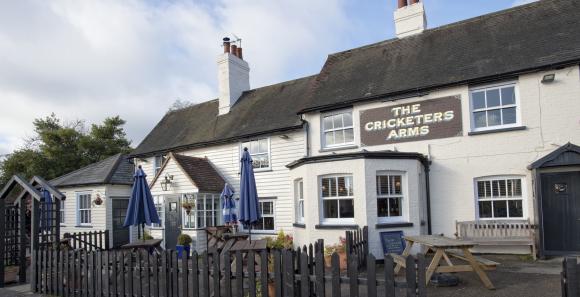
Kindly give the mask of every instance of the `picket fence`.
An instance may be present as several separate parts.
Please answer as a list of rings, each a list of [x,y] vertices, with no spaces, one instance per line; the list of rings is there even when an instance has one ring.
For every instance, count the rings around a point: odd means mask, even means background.
[[[162,296],[167,297],[242,297],[345,296],[391,297],[400,296],[426,296],[425,283],[425,259],[420,254],[417,259],[411,256],[407,257],[407,267],[403,281],[396,280],[393,271],[393,259],[389,256],[385,256],[382,274],[377,269],[376,260],[372,253],[366,256],[366,271],[358,271],[358,257],[352,256],[345,272],[341,272],[338,253],[332,254],[330,264],[324,262],[324,254],[320,250],[314,255],[308,253],[305,246],[304,250],[271,250],[224,253],[217,252],[197,254],[179,259],[175,251],[164,251],[159,254],[150,254],[144,251],[129,251],[109,250],[101,251],[40,249],[32,252],[33,274],[31,278],[31,285],[34,292],[55,296],[122,297]]]
[[[577,259],[572,257],[566,257],[563,261],[563,268],[561,274],[561,287],[562,297],[580,297],[580,265]]]

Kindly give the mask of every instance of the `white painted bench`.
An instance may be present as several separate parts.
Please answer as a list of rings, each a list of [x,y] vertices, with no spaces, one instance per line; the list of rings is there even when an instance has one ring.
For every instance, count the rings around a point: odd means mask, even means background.
[[[495,220],[473,221],[464,221],[460,222],[456,221],[456,237],[460,239],[471,241],[476,243],[480,246],[530,246],[531,250],[531,254],[534,260],[536,259],[535,232],[535,227],[529,220]]]

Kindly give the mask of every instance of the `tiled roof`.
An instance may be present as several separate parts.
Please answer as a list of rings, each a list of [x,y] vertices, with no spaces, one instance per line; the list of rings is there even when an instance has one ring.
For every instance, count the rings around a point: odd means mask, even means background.
[[[199,158],[176,154],[171,154],[177,163],[189,177],[200,192],[204,192],[221,193],[224,187],[225,183],[224,179],[221,176],[216,170],[207,158]]]
[[[127,157],[126,155],[121,154],[117,154],[99,162],[95,163],[56,178],[50,181],[51,184],[56,187],[64,187],[99,184],[110,184],[133,185],[134,166]]]

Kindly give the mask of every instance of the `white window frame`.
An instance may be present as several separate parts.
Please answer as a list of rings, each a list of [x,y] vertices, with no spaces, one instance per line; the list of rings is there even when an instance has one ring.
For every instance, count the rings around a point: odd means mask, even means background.
[[[269,171],[272,169],[271,143],[271,141],[270,137],[263,137],[259,138],[254,138],[246,140],[240,143],[240,159],[242,155],[244,150],[244,144],[258,141],[266,139],[267,143],[268,168],[266,167],[258,168],[254,167],[254,172]],[[249,153],[253,160],[255,155],[264,155],[267,154],[263,152],[257,153],[255,153],[251,151],[251,144],[248,148]]]
[[[490,131],[502,129],[507,128],[519,127],[522,125],[521,118],[521,111],[520,96],[517,82],[513,81],[511,82],[506,82],[481,86],[469,89],[469,100],[471,131],[473,132],[486,131]],[[501,105],[501,101],[499,106],[489,108],[487,107],[478,109],[474,109],[473,98],[473,93],[483,91],[505,88],[506,87],[514,87],[515,104]],[[476,128],[475,122],[475,118],[474,113],[477,112],[501,109],[509,108],[514,106],[516,110],[516,122],[512,124],[503,124],[499,125],[482,127]],[[486,123],[488,118],[486,113]],[[501,90],[500,95],[501,97]]]
[[[185,193],[180,195],[180,205],[184,198],[188,195],[192,195],[195,206],[191,211],[191,215],[187,215],[185,209],[181,208],[181,227],[186,230],[191,230],[202,229],[208,227],[205,223],[209,212],[210,214],[214,213],[215,217],[212,215],[216,222],[214,226],[218,226],[223,223],[223,218],[221,208],[221,199],[219,194],[215,193]],[[198,206],[198,200],[203,200],[204,207],[207,199],[207,195],[211,195],[212,202],[216,202],[214,201],[217,200],[217,207],[215,203],[212,203],[212,209],[210,210],[205,209],[200,211],[205,215],[203,216],[204,222],[203,227],[198,224],[199,213]],[[190,227],[185,227],[186,217],[191,217],[194,222],[194,227],[188,226]]]
[[[66,201],[64,200],[58,200],[60,205],[60,225],[64,225],[66,224],[65,213],[66,213],[65,210]]]
[[[378,171],[375,176],[375,180],[377,211],[377,220],[379,223],[402,222],[407,222],[407,207],[409,199],[408,192],[406,172],[402,171]],[[378,191],[379,186],[376,178],[380,176],[401,176],[401,194],[379,194]],[[400,198],[400,216],[396,216],[378,217],[378,199],[387,199],[389,198]]]
[[[355,197],[356,189],[354,186],[354,179],[353,174],[347,173],[342,174],[335,174],[319,176],[318,180],[319,200],[319,210],[320,220],[321,224],[334,225],[347,225],[354,224],[356,215],[354,212],[355,204]],[[339,179],[339,177],[350,177],[351,183],[352,183],[353,193],[347,196],[338,196],[338,188],[337,190],[337,196],[323,197],[322,183],[322,179],[333,178]],[[353,200],[353,218],[326,218],[324,215],[324,200],[348,200]],[[340,206],[337,214],[340,216]],[[338,187],[338,179],[336,185]]]
[[[76,214],[77,226],[91,226],[93,225],[92,218],[92,192],[77,192],[76,195]],[[89,200],[88,202],[89,208],[80,209],[80,204],[81,196],[85,196],[88,195]],[[90,221],[89,223],[85,223],[81,222],[81,211],[86,211],[88,210],[89,212],[89,217]]]
[[[497,175],[493,176],[486,176],[474,178],[474,188],[475,210],[475,216],[477,220],[487,221],[496,220],[524,220],[528,219],[527,202],[528,198],[527,193],[526,178],[522,175]],[[478,181],[507,180],[510,179],[521,179],[521,189],[522,193],[521,197],[493,198],[488,198],[480,199],[478,196]],[[481,201],[508,201],[511,200],[522,200],[522,217],[509,217],[509,201],[507,205],[507,209],[508,217],[493,217],[494,213],[493,208],[493,202],[492,203],[492,217],[488,218],[481,218],[479,210],[479,202]]]
[[[165,196],[161,195],[153,195],[153,201],[160,220],[160,224],[153,224],[151,225],[151,229],[164,229],[165,221]]]
[[[255,226],[252,226],[252,231],[255,230],[260,233],[270,233],[275,234],[277,229],[276,216],[276,200],[274,199],[259,199],[259,202],[258,200],[262,221],[264,217],[269,217],[273,218],[273,223],[274,225],[273,230],[255,229],[254,230]],[[272,214],[268,214],[266,216],[263,212],[263,203],[272,203]]]
[[[167,159],[167,155],[157,155],[153,157],[154,159],[153,165],[154,172],[154,176],[156,176],[161,169],[161,168],[163,164]]]
[[[295,206],[296,204],[295,213],[295,221],[298,223],[304,223],[305,210],[304,205],[304,183],[303,179],[296,179],[294,182],[294,188]]]
[[[339,110],[330,112],[322,113],[320,115],[320,139],[322,146],[322,148],[327,149],[338,148],[350,146],[354,146],[356,143],[356,132],[354,120],[354,114],[352,109],[345,110]],[[327,117],[333,116],[341,114],[345,114],[346,113],[350,113],[352,120],[352,126],[344,126],[340,128],[332,128],[325,131],[324,123],[324,119]],[[346,142],[338,144],[334,144],[328,145],[326,142],[325,132],[332,132],[337,131],[346,130],[351,128],[353,131],[353,138],[352,142]]]

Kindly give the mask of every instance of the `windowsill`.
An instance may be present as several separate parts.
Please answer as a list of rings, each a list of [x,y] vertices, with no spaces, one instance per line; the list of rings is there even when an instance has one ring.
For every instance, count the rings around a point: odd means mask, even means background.
[[[319,152],[323,153],[324,152],[340,151],[341,150],[355,149],[359,147],[358,145],[354,144],[348,144],[350,145],[331,147],[326,147],[319,150]]]
[[[93,226],[91,225],[77,225],[73,227],[77,228],[93,228]]]
[[[389,223],[379,223],[375,225],[375,228],[378,229],[400,228],[407,227],[413,227],[414,224],[411,222],[393,222]]]
[[[273,235],[278,233],[274,230],[265,230],[267,231],[261,230],[256,230],[252,229],[251,234],[252,235]],[[240,232],[248,232],[248,230],[243,230]]]
[[[305,229],[306,227],[307,226],[303,223],[293,223],[293,227]]]
[[[525,126],[517,126],[515,127],[511,127],[494,129],[477,131],[472,131],[468,132],[468,136],[482,135],[486,134],[497,133],[514,131],[518,131],[527,129],[527,127]]]
[[[272,168],[264,168],[262,169],[254,169],[254,173],[270,172],[274,171],[273,170]]]
[[[344,224],[317,224],[319,225],[315,225],[315,229],[322,229],[337,230],[354,229],[358,229],[359,227],[358,225],[354,224],[350,225]]]

